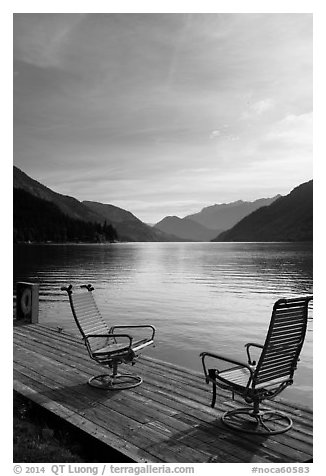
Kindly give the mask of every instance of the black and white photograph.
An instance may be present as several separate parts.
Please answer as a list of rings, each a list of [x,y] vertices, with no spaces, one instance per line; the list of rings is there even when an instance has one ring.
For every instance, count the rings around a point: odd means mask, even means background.
[[[313,459],[313,13],[304,11],[185,11],[85,11],[13,12],[13,460],[17,473],[28,464],[52,463],[50,474],[86,473],[110,475],[117,464],[151,473],[153,467],[193,475],[208,463],[270,465],[297,468],[297,472],[309,472]],[[70,465],[62,473],[58,464]]]

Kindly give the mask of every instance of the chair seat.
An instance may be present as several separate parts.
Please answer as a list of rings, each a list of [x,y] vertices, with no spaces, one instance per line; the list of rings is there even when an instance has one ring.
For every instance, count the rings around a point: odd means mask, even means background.
[[[93,355],[96,356],[102,356],[112,354],[114,354],[118,352],[120,353],[125,351],[127,353],[130,349],[129,345],[127,345],[124,343],[112,343],[110,344],[105,346],[95,351],[93,351]],[[153,344],[153,340],[143,339],[137,341],[132,344],[131,349],[135,352],[136,352],[149,345]]]
[[[255,385],[255,389],[267,388],[268,387],[278,385],[282,383],[283,382],[289,381],[290,377],[289,375],[285,376],[284,376],[266,381],[262,383],[258,384]]]
[[[217,379],[221,378],[222,382],[227,382],[231,385],[241,387],[246,387],[250,376],[250,372],[248,368],[244,367],[240,367],[236,368],[230,369],[224,371],[220,371],[216,376]],[[281,383],[289,380],[289,376],[282,376],[282,377],[271,379],[272,380],[262,382],[255,385],[255,389],[259,389],[281,384]]]
[[[119,353],[124,351],[128,352],[129,350],[129,346],[124,343],[112,343],[110,344],[105,346],[95,351],[93,351],[93,355],[96,356],[106,355],[111,354],[118,352],[120,352]]]
[[[248,368],[244,367],[239,367],[235,368],[222,371],[219,372],[216,376],[217,379],[221,378],[222,381],[230,383],[231,385],[235,385],[243,387],[246,387],[249,379],[250,377],[250,372]]]

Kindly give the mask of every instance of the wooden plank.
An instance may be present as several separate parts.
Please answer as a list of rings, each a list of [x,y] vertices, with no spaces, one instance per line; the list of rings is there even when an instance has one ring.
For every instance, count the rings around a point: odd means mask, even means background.
[[[203,373],[190,370],[168,362],[164,362],[153,357],[142,355],[140,359],[137,363],[137,366],[141,366],[146,370],[149,366],[153,365],[154,372],[161,371],[166,375],[167,370],[170,378],[182,379],[186,375],[193,378],[193,383],[203,389],[208,389],[204,381]],[[87,352],[82,340],[81,342],[75,337],[65,333],[60,334],[54,329],[48,328],[42,325],[37,326],[26,326],[26,329],[38,332],[43,331],[43,336],[48,337],[49,333],[53,333],[61,341],[62,338],[75,345],[78,349],[82,349],[87,358]],[[289,403],[282,398],[278,397],[277,400],[277,405],[284,405],[290,408],[301,409],[310,414],[313,412],[308,408],[296,403]],[[224,392],[225,396],[230,395],[225,390]],[[189,381],[184,380],[184,383],[189,384]],[[273,406],[273,401],[268,402]]]
[[[207,398],[205,402],[205,406],[206,406],[206,402],[210,401],[209,400],[209,398]],[[90,362],[90,365],[94,365],[92,366],[95,368],[94,366],[95,365]],[[78,362],[80,360],[78,356]],[[56,357],[54,358],[57,358],[57,354]],[[206,391],[207,393],[207,388]],[[67,358],[67,355],[66,356]]]
[[[107,408],[101,408],[105,406],[105,401],[96,402],[96,407],[92,406],[87,412],[92,412],[96,411],[97,415],[92,416],[100,421],[104,421],[107,416],[109,410],[109,425],[110,431],[118,432],[121,438],[125,438],[124,433],[129,435],[130,431],[138,430],[133,436],[134,443],[139,437],[143,444],[149,445],[156,441],[163,444],[167,434],[170,439],[173,433],[169,430],[166,432],[162,440],[161,432],[156,432],[154,427],[150,427],[150,421],[145,422],[146,430],[146,438],[140,433],[141,427],[139,419],[140,409],[131,409],[131,413],[124,404],[119,404],[115,398],[117,394],[114,391],[114,396],[109,400],[109,404]],[[81,381],[77,373],[71,374],[69,380],[70,386],[65,388],[57,386],[58,384],[63,385],[67,383],[67,378],[60,375],[60,366],[56,365],[55,380],[42,375],[40,371],[44,368],[42,362],[38,363],[37,356],[33,357],[29,355],[29,360],[32,361],[34,366],[39,365],[38,372],[34,374],[34,378],[39,379],[49,388],[58,390],[58,395],[64,400],[66,405],[73,406],[72,399],[75,404],[79,405],[82,403],[88,407],[94,400],[96,393],[89,387],[85,388],[84,394],[76,394],[74,383]],[[200,462],[207,457],[193,448],[183,447],[183,454],[191,458],[193,462]],[[175,447],[170,451],[172,460],[176,449]],[[19,368],[22,373],[31,373],[26,369]],[[178,430],[184,430],[185,426],[180,424]]]
[[[290,433],[270,437],[264,445],[254,437],[247,440],[242,435],[231,432],[220,422],[219,417],[222,412],[239,404],[229,400],[229,395],[222,392],[219,396],[219,408],[213,411],[208,405],[209,391],[201,374],[146,356],[137,363],[144,378],[144,383],[139,387],[123,392],[112,392],[110,397],[103,397],[98,401],[100,391],[95,391],[83,383],[95,372],[99,373],[99,367],[89,359],[85,346],[78,338],[38,325],[15,328],[14,337],[17,344],[16,353],[17,361],[16,370],[22,379],[27,379],[35,385],[59,397],[71,411],[76,410],[82,401],[87,410],[81,408],[80,418],[90,419],[100,425],[108,418],[113,424],[105,427],[106,431],[116,431],[115,436],[126,441],[135,435],[135,431],[139,433],[137,443],[142,450],[159,458],[163,461],[194,462],[211,461],[273,461],[286,462],[307,460],[312,456],[311,423],[311,412],[285,401],[280,404],[291,410],[295,416],[296,429]],[[191,384],[191,393],[184,394]]]
[[[183,453],[182,461],[193,462],[193,448],[205,450],[207,455],[206,460],[211,457],[211,453],[207,453],[207,448],[209,448],[207,437],[207,432],[205,432],[205,439],[199,438],[201,432],[195,428],[187,427],[187,431],[183,431],[182,436],[182,445],[177,437],[173,447],[173,451],[177,450],[179,454]],[[225,453],[220,447],[219,441],[216,437],[216,431],[220,431],[218,427],[216,430],[211,436],[213,437],[212,442],[214,446],[210,450],[218,461],[238,462],[245,461],[250,461],[254,458],[253,451],[257,449],[254,447],[251,451],[245,450],[240,446],[234,445],[233,440],[229,447],[229,453]],[[156,421],[150,422],[146,425],[146,432],[148,428],[159,431],[163,429],[163,434],[167,435],[166,431],[167,427],[166,425],[162,426]],[[280,460],[275,456],[275,452],[268,455],[267,449],[257,460],[269,462],[271,457],[274,457],[273,461]],[[109,417],[110,425],[110,431],[112,431],[112,419]],[[189,450],[183,446],[189,446],[190,444],[191,454],[189,457]],[[203,462],[203,458],[202,455],[197,462]],[[232,455],[233,451],[237,455],[237,459]],[[159,444],[162,452],[162,440]],[[169,454],[169,461],[174,457]],[[102,416],[99,414],[100,421],[102,421]],[[169,446],[171,443],[171,438],[169,438]],[[186,456],[187,460],[183,460]]]
[[[101,411],[100,405],[91,408],[81,416],[90,419],[98,425],[104,425],[105,420],[107,422],[106,431],[116,434],[121,441],[125,441],[132,440],[136,447],[141,448],[143,444],[152,454],[154,460],[161,453],[164,461],[179,462],[183,462],[185,457],[190,462],[204,462],[210,455],[198,451],[183,445],[181,449],[177,442],[172,443],[170,436],[170,432],[166,431],[164,435],[154,427],[138,425],[125,418],[120,414],[116,416],[114,410],[110,409],[109,413]],[[76,400],[73,394],[65,395],[64,392],[56,392],[65,405],[71,406]],[[146,428],[145,436],[141,433],[141,428]],[[82,398],[79,394],[77,398],[79,404]],[[152,450],[155,445],[161,449]],[[47,380],[46,384],[51,386]],[[35,378],[39,378],[38,373]],[[43,385],[46,383],[43,379]]]
[[[190,430],[190,427],[186,426],[177,420],[173,420],[166,415],[162,414],[162,406],[158,406],[154,412],[151,408],[148,412],[148,408],[141,403],[141,406],[135,407],[135,394],[132,398],[129,396],[122,396],[121,394],[126,393],[121,391],[119,396],[116,392],[114,398],[109,400],[110,409],[114,408],[116,411],[116,400],[118,397],[120,401],[126,400],[123,403],[124,406],[119,409],[124,413],[129,414],[125,405],[128,401],[132,403],[133,408],[133,412],[130,416],[134,418],[140,417],[145,414],[148,417],[148,415],[153,419],[159,420],[158,416],[161,417],[161,422],[165,424],[166,427],[179,431],[186,431]],[[56,380],[59,380],[63,384],[62,379],[58,378],[58,368],[56,374]],[[194,446],[196,442],[194,440],[191,445]],[[147,423],[150,423],[150,419],[147,418]],[[92,393],[92,399],[94,396]],[[231,458],[230,454],[228,458]]]
[[[86,359],[85,368],[94,368],[98,373],[98,367],[91,362],[90,359]],[[199,394],[200,398],[200,402],[206,407],[210,397],[203,398],[201,389]],[[62,354],[62,349],[58,354],[56,351],[55,359],[58,359],[61,353],[66,359],[70,359],[72,357],[68,354]],[[155,370],[155,382],[154,382],[151,374],[148,375],[151,380],[153,385],[157,383],[156,381],[159,373]],[[163,382],[165,389],[166,374],[162,373],[162,378],[160,378],[160,386]],[[43,352],[48,353],[48,346],[43,342],[39,344],[44,347]],[[78,356],[76,361],[73,365],[80,363],[80,359]],[[203,387],[206,393],[208,393],[207,388],[204,384]],[[182,395],[184,395],[184,387],[181,386]],[[27,341],[24,345],[31,345]],[[230,394],[225,394],[228,399]],[[174,383],[172,389],[176,388]],[[145,375],[147,370],[149,369],[145,369]],[[299,413],[296,410],[295,414]],[[188,384],[190,382],[184,382]],[[62,361],[65,362],[65,360]],[[193,393],[193,388],[192,391]]]
[[[162,416],[161,420],[156,418],[161,415],[161,411],[159,413],[155,412],[152,416],[156,417],[155,418],[154,422],[150,423],[152,419],[147,419],[148,426],[150,428],[152,424],[159,432],[162,428],[162,423],[164,423],[164,429],[172,429],[178,431],[178,432],[183,431],[186,436],[188,433],[187,441],[188,445],[190,443],[192,448],[193,447],[197,448],[201,441],[198,437],[199,432],[197,432],[196,437],[191,437],[188,432],[193,431],[192,426],[181,424],[182,422],[178,420],[173,421],[170,419],[167,420],[166,416]],[[240,458],[234,458],[230,452],[227,456],[227,461],[233,461],[240,462]],[[138,410],[137,414],[142,413],[148,414],[146,407],[142,406],[143,407],[136,409]],[[129,396],[129,400],[132,400],[134,404],[135,395],[133,395],[132,399]],[[111,408],[112,410],[112,399],[110,399]],[[157,410],[162,410],[161,406]],[[223,451],[219,451],[220,456]],[[123,407],[122,411],[126,409]],[[207,444],[205,450],[207,451]],[[179,445],[176,443],[177,447]],[[193,422],[190,423],[193,425]],[[203,445],[200,446],[203,448]],[[202,457],[200,460],[202,461]],[[216,443],[216,437],[215,440]]]
[[[189,414],[192,412],[197,412],[196,417],[206,422],[212,421],[212,417],[216,420],[221,416],[224,411],[235,408],[240,405],[236,402],[232,402],[230,399],[222,402],[217,401],[216,409],[211,409],[208,405],[204,411],[199,412],[199,406],[194,402],[181,397],[171,396],[170,392],[168,393],[161,391],[156,391],[154,396],[151,392],[149,397],[161,401],[159,400],[166,398],[171,399],[170,405],[177,409],[179,404],[181,413]],[[305,428],[299,428],[299,424],[296,420],[294,430],[291,430],[291,441],[294,440],[296,446],[300,446],[302,450],[309,452],[311,447],[311,437],[306,433]],[[275,436],[279,441],[283,441],[285,444],[289,444],[290,439],[288,434],[280,435]],[[142,387],[143,392],[146,390],[145,385]],[[210,417],[205,417],[209,411]],[[273,437],[268,438],[273,440]]]
[[[112,438],[111,433],[92,421],[85,418],[81,420],[78,414],[56,401],[51,400],[45,397],[42,393],[44,389],[43,385],[40,385],[38,390],[30,387],[28,379],[28,384],[22,382],[20,375],[18,379],[14,379],[13,384],[13,389],[66,421],[82,431],[87,432],[90,436],[94,437],[105,444],[128,457],[132,460],[141,463],[156,462],[160,463],[163,461],[152,455],[128,442],[124,442],[120,439]]]

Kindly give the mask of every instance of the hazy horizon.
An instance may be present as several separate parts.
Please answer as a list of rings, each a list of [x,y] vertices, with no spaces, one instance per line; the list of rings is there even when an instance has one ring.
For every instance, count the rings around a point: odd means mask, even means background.
[[[165,218],[177,216],[177,218],[185,218],[189,215],[191,215],[196,214],[200,212],[204,209],[222,205],[231,205],[239,202],[253,202],[264,199],[268,199],[273,198],[276,196],[283,196],[280,194],[276,194],[276,195],[268,197],[259,197],[255,199],[251,200],[243,200],[240,198],[231,202],[229,202],[213,203],[204,205],[203,207],[199,209],[195,209],[187,214],[183,216],[171,215],[167,215],[163,216],[156,222],[145,222],[149,225],[154,226]],[[113,203],[104,203],[105,204],[110,205],[117,206]],[[134,214],[132,210],[125,210],[132,213],[138,218],[135,213]],[[54,192],[60,193],[55,190],[56,189],[50,189]],[[96,201],[95,200],[89,200],[87,201],[96,202]],[[34,180],[35,180],[34,177],[29,177]],[[24,174],[24,170],[20,169]],[[102,204],[104,202],[97,202]],[[42,184],[40,185],[44,185],[46,184]],[[300,185],[302,184],[298,184],[298,186]],[[75,198],[77,197],[73,197],[71,198]],[[289,194],[291,191],[290,189]]]
[[[14,164],[31,177],[57,192],[77,198],[111,204],[130,211],[146,223],[156,223],[166,216],[175,215],[182,217],[199,211],[204,207],[241,200],[248,201],[288,194],[293,188],[312,179],[312,13],[209,13],[176,13],[89,13],[14,13]]]

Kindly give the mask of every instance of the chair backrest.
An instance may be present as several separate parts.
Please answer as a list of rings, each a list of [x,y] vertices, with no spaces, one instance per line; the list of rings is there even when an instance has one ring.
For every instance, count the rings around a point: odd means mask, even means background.
[[[281,380],[291,380],[293,376],[304,341],[307,327],[308,313],[308,304],[313,296],[306,296],[297,298],[281,299],[275,302],[269,327],[264,346],[257,364],[253,379],[255,386]]]
[[[92,334],[107,335],[109,334],[109,327],[101,315],[98,308],[91,291],[87,291],[85,292],[76,293],[70,292],[68,294],[73,316],[78,327],[84,339],[85,338]],[[88,339],[88,342],[92,351],[95,351],[105,346],[105,339],[93,337]]]

